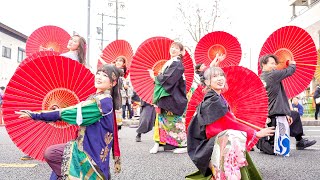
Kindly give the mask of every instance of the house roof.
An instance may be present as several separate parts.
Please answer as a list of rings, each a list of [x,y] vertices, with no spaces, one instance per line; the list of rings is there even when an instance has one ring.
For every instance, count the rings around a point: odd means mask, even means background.
[[[24,42],[26,42],[28,38],[29,37],[11,28],[0,22],[0,32],[2,32],[8,35],[20,40]]]

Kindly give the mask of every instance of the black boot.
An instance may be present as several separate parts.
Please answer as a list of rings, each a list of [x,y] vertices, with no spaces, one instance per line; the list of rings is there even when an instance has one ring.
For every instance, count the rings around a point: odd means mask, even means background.
[[[136,137],[136,142],[141,142],[141,133],[138,133]]]

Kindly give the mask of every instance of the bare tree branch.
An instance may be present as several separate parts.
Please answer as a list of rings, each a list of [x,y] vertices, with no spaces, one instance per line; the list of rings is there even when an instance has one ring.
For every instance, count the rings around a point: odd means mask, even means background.
[[[183,21],[186,27],[186,30],[191,37],[196,43],[206,34],[213,31],[215,26],[214,26],[218,18],[218,5],[220,0],[213,0],[215,1],[210,1],[212,5],[209,5],[209,7],[206,7],[200,8],[198,4],[194,5],[190,4],[195,2],[193,1],[183,1],[183,3],[180,2],[178,8],[177,8],[181,15]],[[183,4],[186,4],[186,7],[183,7]],[[209,13],[206,12],[211,12]]]

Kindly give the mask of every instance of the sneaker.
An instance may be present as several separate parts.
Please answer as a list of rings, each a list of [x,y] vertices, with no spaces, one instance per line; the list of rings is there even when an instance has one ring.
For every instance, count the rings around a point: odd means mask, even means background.
[[[158,142],[157,144],[156,142],[154,146],[150,151],[149,150],[150,154],[155,154],[159,151],[164,151],[164,146],[159,146]]]
[[[296,145],[296,149],[298,150],[302,150],[313,145],[318,141],[314,140],[310,141],[307,139],[303,139],[299,141],[298,141]]]
[[[29,156],[26,155],[26,156],[21,157],[20,160],[33,160],[33,158]]]
[[[178,154],[187,153],[187,148],[186,147],[184,148],[177,148],[173,150],[174,155],[175,154]]]

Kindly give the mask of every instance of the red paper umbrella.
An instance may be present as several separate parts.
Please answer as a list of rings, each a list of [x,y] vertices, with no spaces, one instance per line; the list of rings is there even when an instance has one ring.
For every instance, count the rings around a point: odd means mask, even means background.
[[[230,106],[231,110],[234,114],[237,120],[247,125],[256,129],[264,128],[266,121],[268,113],[268,100],[267,93],[259,77],[252,71],[244,67],[240,66],[231,66],[223,68],[226,75],[228,87],[227,91],[224,92],[223,95]],[[198,104],[203,100],[204,94],[201,87],[198,87],[192,97],[188,105],[186,117],[186,126],[187,128],[194,113]]]
[[[116,40],[112,42],[103,50],[102,54],[103,53],[101,57],[105,62],[109,64],[113,62],[120,56],[124,56],[126,59],[126,66],[128,69],[130,68],[133,55],[133,51],[131,46],[127,41],[123,40]],[[102,65],[102,64],[99,60],[98,62],[98,66]]]
[[[43,151],[49,146],[55,144],[64,143],[76,137],[78,126],[68,124],[61,121],[54,123],[47,123],[40,121],[36,121],[29,119],[21,119],[13,112],[23,110],[29,110],[34,111],[61,108],[74,105],[84,100],[91,94],[95,92],[94,83],[94,75],[84,66],[78,62],[65,57],[57,56],[45,56],[35,59],[18,68],[8,84],[4,97],[3,109],[4,119],[7,131],[12,140],[16,145],[20,149],[26,154],[38,160],[43,160]]]
[[[39,51],[37,52],[36,52],[32,54],[22,61],[19,66],[20,67],[29,62],[33,60],[34,59],[35,59],[46,56],[58,56],[59,54],[58,52],[52,51]]]
[[[263,45],[260,53],[259,58],[264,55],[269,54],[273,54],[277,56],[279,60],[279,65],[278,63],[277,69],[283,69],[288,67],[288,60],[292,60],[296,61],[296,72],[291,76],[283,80],[283,84],[288,97],[291,98],[297,95],[306,89],[310,83],[314,75],[316,69],[317,63],[317,51],[314,42],[308,32],[301,28],[294,26],[285,26],[277,30],[270,35]],[[261,75],[261,67],[258,61],[258,74]]]
[[[137,93],[140,98],[149,103],[152,104],[152,100],[154,88],[154,83],[149,75],[148,69],[153,69],[156,76],[166,61],[170,59],[170,54],[169,52],[170,46],[174,41],[170,39],[165,37],[152,37],[143,42],[138,48],[133,58],[132,63],[130,70],[130,76],[132,84],[134,89]],[[184,74],[186,78],[186,87],[188,92],[191,86],[193,80],[194,72],[193,63],[190,56],[187,51],[183,58],[183,63],[185,70]]]
[[[27,40],[26,45],[26,55],[29,56],[34,53],[40,51],[44,49],[55,51],[61,53],[59,54],[69,51],[67,47],[69,39],[71,38],[69,34],[63,29],[59,27],[55,26],[44,26],[37,29],[31,34]]]
[[[196,47],[195,52],[195,60],[197,64],[201,63],[205,63],[207,66],[210,65],[211,61],[216,57],[216,54],[225,54],[226,58],[219,64],[220,67],[224,67],[234,65],[238,65],[240,62],[242,53],[240,44],[236,38],[230,34],[226,32],[220,31],[216,31],[214,32],[208,33],[208,34],[201,38]]]
[[[195,112],[197,107],[203,99],[203,98],[205,94],[203,91],[203,90],[202,86],[199,85],[195,90],[193,94],[192,95],[191,100],[189,102],[187,107],[185,120],[186,132],[188,129],[188,127],[193,116]]]

